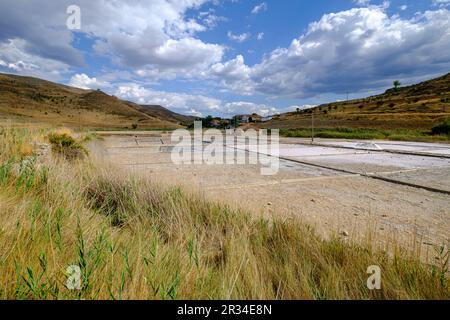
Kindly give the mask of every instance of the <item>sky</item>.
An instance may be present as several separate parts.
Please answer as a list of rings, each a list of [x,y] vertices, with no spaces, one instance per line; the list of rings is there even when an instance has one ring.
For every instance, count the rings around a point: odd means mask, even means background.
[[[377,94],[392,86],[394,79],[405,85],[414,83],[450,72],[450,0],[395,0],[387,1],[365,0],[99,0],[1,0],[0,5],[0,72],[32,76],[86,89],[100,89],[112,95],[141,104],[157,104],[183,114],[198,116],[209,115],[227,117],[255,112],[265,116],[334,101]],[[71,9],[73,5],[78,6],[80,15]]]

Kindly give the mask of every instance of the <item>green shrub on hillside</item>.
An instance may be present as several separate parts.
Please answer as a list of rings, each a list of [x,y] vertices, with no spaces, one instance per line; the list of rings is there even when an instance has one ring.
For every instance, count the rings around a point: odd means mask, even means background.
[[[435,135],[442,135],[444,134],[449,135],[450,133],[450,119],[446,119],[444,122],[432,128],[432,133]]]

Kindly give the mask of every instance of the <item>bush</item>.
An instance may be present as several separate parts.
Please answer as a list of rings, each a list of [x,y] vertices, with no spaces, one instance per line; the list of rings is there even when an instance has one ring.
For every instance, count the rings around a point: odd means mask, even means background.
[[[52,145],[52,151],[62,156],[67,159],[72,160],[72,159],[81,158],[85,155],[87,155],[87,151],[76,139],[71,136],[69,132],[65,131],[61,131],[59,132],[54,132],[49,134],[48,137],[49,141]]]
[[[450,119],[446,119],[444,122],[432,128],[432,131],[433,135],[442,135],[444,134],[449,135],[450,133]]]

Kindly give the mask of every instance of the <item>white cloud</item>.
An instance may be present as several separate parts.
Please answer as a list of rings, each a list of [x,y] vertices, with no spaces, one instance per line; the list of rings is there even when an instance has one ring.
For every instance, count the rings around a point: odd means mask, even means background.
[[[228,38],[233,41],[240,43],[247,41],[251,36],[251,34],[249,33],[245,33],[237,35],[233,34],[230,30],[227,34]]]
[[[450,6],[450,0],[433,0],[433,5],[443,8]]]
[[[23,41],[23,54],[37,56],[43,59],[58,61],[67,65],[82,66],[84,62],[82,54],[72,46],[72,33],[65,26],[66,16],[66,7],[62,7],[60,3],[56,4],[52,1],[48,0],[46,1],[32,2],[24,0],[2,0],[0,3],[0,43],[6,43],[12,39],[17,39]],[[56,27],[59,21],[60,26]]]
[[[221,16],[217,16],[214,9],[210,8],[208,11],[204,11],[199,13],[198,17],[202,22],[205,25],[210,29],[212,29],[216,27],[220,22],[226,22],[229,20],[225,17]]]
[[[311,109],[317,107],[317,105],[306,104],[304,105],[294,105],[284,109],[283,112],[291,112],[299,110],[306,110]]]
[[[141,104],[161,105],[182,114],[199,116],[211,114],[218,114],[221,110],[221,102],[220,100],[200,95],[193,95],[182,93],[159,91],[149,89],[134,83],[127,83],[119,86],[114,94],[123,99],[129,100]]]
[[[71,79],[69,83],[70,86],[76,87],[82,89],[92,89],[107,88],[111,86],[108,82],[96,80],[98,79],[94,77],[92,78],[85,74],[75,74]]]
[[[12,73],[25,74],[42,78],[44,79],[56,81],[61,80],[62,76],[69,71],[69,65],[55,60],[42,57],[27,53],[26,46],[27,48],[27,42],[21,39],[11,39],[4,42],[0,42],[0,70],[4,68],[4,71]]]
[[[241,55],[239,55],[234,59],[224,63],[219,63],[212,66],[209,75],[217,78],[222,86],[229,89],[234,92],[244,95],[251,95],[254,91],[253,83],[250,78],[251,68],[246,65],[244,61],[244,57]]]
[[[319,21],[311,23],[306,33],[294,40],[288,48],[280,48],[265,57],[261,63],[250,67],[246,65],[242,56],[228,62],[213,65],[210,73],[212,77],[217,77],[225,87],[238,93],[255,94],[260,93],[268,96],[304,98],[324,93],[358,92],[369,88],[374,90],[389,87],[394,79],[401,79],[404,83],[446,72],[450,69],[450,11],[443,9],[418,14],[412,19],[402,19],[398,16],[388,16],[383,7],[371,6],[367,8],[357,8],[346,11],[324,15]]]
[[[173,73],[182,77],[186,74],[197,73],[222,59],[225,48],[217,44],[206,43],[195,37],[197,33],[207,29],[194,19],[185,19],[185,13],[188,9],[197,8],[207,0],[186,0],[180,1],[154,0],[140,2],[132,1],[119,1],[115,3],[102,3],[101,10],[109,24],[98,24],[99,16],[87,17],[86,30],[95,34],[100,38],[96,46],[97,51],[103,54],[112,52],[114,57],[119,63],[136,68],[155,70],[160,73]]]
[[[202,117],[209,115],[221,115],[230,117],[239,113],[243,114],[252,113],[257,113],[264,116],[267,115],[277,113],[277,109],[263,104],[257,104],[250,102],[224,102],[218,99],[199,95],[152,90],[133,83],[127,83],[119,86],[115,91],[115,95],[123,99],[133,101],[139,104],[161,105],[182,114],[191,115]]]
[[[257,34],[257,40],[262,40],[263,39],[265,34],[263,33],[265,32],[261,32]]]
[[[222,109],[223,113],[231,117],[238,114],[251,114],[256,113],[262,116],[266,116],[271,115],[278,113],[278,110],[274,107],[268,106],[264,104],[258,104],[251,102],[244,102],[241,101],[237,102],[231,102],[223,104]]]
[[[353,0],[354,3],[360,6],[366,6],[370,4],[370,0]]]
[[[186,11],[199,8],[209,0],[162,0],[100,1],[80,0],[76,3],[81,9],[81,28],[80,32],[96,41],[95,48],[98,54],[108,56],[117,64],[136,68],[156,70],[160,73],[175,73],[180,76],[198,72],[221,60],[225,49],[220,45],[201,41],[196,35],[211,26],[217,18],[212,17],[203,24],[195,19],[186,17]],[[66,7],[71,4],[72,0],[62,0],[57,2],[50,0],[35,2],[24,0],[1,0],[0,5],[0,44],[15,38],[25,41],[22,53],[60,62],[70,66],[83,66],[83,54],[73,46],[74,34],[66,28]]]
[[[252,9],[251,13],[253,14],[257,14],[261,12],[267,11],[268,7],[266,2],[262,2],[264,3],[261,3],[257,5]]]

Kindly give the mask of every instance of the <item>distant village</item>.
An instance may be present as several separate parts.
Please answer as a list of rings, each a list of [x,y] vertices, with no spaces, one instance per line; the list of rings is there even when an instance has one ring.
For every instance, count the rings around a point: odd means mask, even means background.
[[[243,124],[258,123],[262,123],[267,122],[273,119],[273,116],[269,116],[265,117],[259,115],[255,113],[252,114],[238,115],[230,119],[209,116],[205,118],[200,118],[196,120],[202,121],[203,127],[207,128],[228,129],[232,129],[238,127]]]

